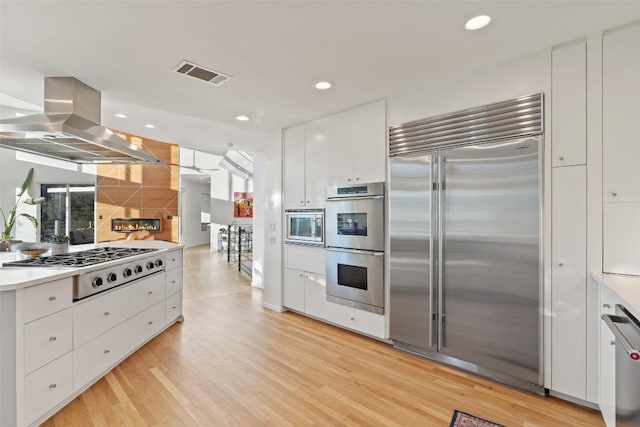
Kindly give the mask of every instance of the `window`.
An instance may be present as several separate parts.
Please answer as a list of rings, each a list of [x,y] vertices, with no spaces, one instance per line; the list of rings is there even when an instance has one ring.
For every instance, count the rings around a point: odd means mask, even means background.
[[[52,234],[63,234],[69,236],[72,244],[94,243],[94,231],[93,226],[95,209],[95,186],[79,184],[42,184],[41,189],[41,196],[47,200],[41,207],[41,228],[40,233],[42,241],[46,241]]]

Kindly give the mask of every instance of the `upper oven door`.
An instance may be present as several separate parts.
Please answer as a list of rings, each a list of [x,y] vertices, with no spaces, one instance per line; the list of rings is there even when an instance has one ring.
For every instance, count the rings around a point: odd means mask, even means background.
[[[384,251],[384,197],[368,197],[364,198],[350,198],[326,201],[326,221],[327,229],[326,234],[327,246],[331,247],[378,251]]]

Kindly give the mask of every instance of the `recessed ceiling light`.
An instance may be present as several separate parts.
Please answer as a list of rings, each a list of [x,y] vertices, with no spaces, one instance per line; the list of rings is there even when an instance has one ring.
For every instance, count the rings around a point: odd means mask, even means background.
[[[127,118],[127,115],[122,113],[116,113],[115,116],[119,118]]]
[[[240,115],[236,117],[236,120],[241,121],[246,121],[250,120],[248,116],[242,115]]]
[[[16,117],[21,117],[26,116],[24,115],[26,114],[17,112],[15,113]]]
[[[480,15],[472,18],[467,21],[465,25],[466,29],[471,31],[476,30],[483,28],[488,25],[491,21],[491,17],[486,15]]]
[[[320,81],[316,83],[315,83],[314,87],[319,90],[324,90],[328,89],[332,87],[332,85],[330,82],[324,81]]]
[[[148,128],[155,128],[155,125],[151,124],[145,124],[145,127]]]

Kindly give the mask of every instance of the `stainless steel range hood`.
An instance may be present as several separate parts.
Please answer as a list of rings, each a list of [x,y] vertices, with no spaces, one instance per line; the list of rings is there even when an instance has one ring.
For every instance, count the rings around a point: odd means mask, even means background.
[[[161,164],[160,160],[118,136],[108,129],[100,126],[101,102],[101,93],[72,77],[46,77],[44,86],[45,90],[44,114],[31,115],[12,119],[0,120],[0,146],[57,159],[80,163],[142,163]]]

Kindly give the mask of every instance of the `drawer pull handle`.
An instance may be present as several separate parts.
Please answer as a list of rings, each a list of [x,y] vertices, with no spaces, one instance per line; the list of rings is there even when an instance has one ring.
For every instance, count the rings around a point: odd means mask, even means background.
[[[153,324],[153,321],[149,321],[148,324],[151,325]]]
[[[55,301],[57,299],[56,296],[51,296],[47,299],[50,301]]]
[[[104,352],[104,354],[109,354],[110,352],[110,350],[109,349],[105,349]]]
[[[355,317],[351,317],[350,319],[351,321],[355,321],[356,320]]]
[[[172,283],[176,283],[176,281],[174,280],[172,281],[170,282]]]
[[[174,258],[172,258],[171,261],[174,262],[177,260]]]
[[[53,383],[55,384],[50,384],[49,387],[51,389],[55,389],[57,386],[57,384]]]
[[[177,307],[176,306],[172,306],[172,309],[176,309]]]
[[[106,316],[110,315],[110,312],[104,312],[104,316]]]
[[[57,339],[57,337],[53,336],[52,335],[49,339],[49,341],[56,341]]]
[[[148,291],[149,296],[150,295],[154,293],[152,291]]]

